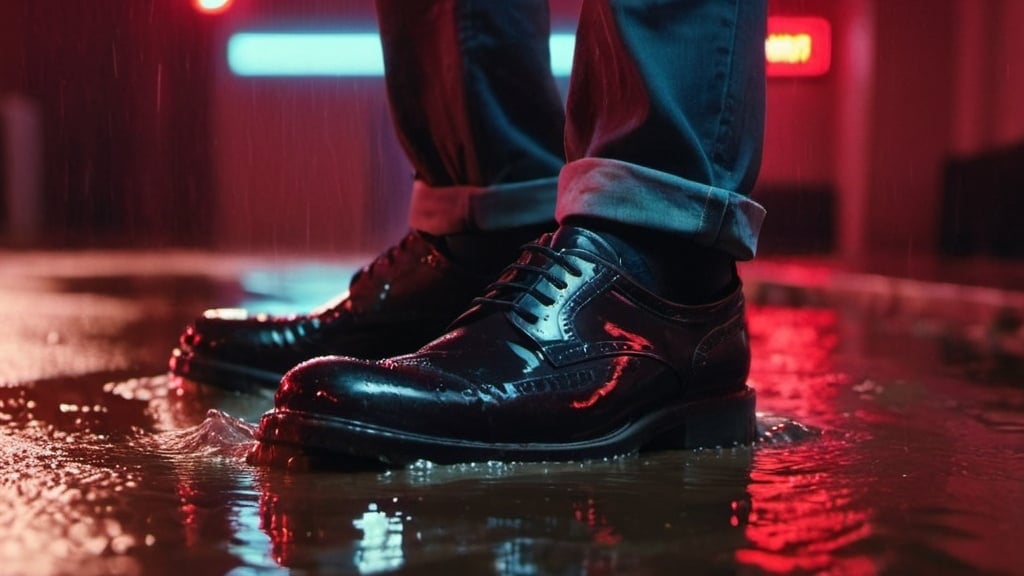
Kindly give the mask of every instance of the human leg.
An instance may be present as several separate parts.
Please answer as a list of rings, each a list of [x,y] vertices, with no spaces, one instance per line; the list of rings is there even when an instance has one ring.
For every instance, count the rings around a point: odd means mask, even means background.
[[[546,0],[519,0],[507,2],[377,0],[377,7],[387,68],[388,93],[397,134],[417,174],[410,219],[412,227],[438,235],[539,224],[552,221],[555,189],[553,185],[564,162],[563,143],[564,111],[551,71],[548,43],[550,25]]]
[[[557,214],[559,220],[600,220],[655,233],[662,233],[745,260],[753,257],[764,210],[748,198],[760,166],[764,119],[764,42],[766,16],[764,1],[655,1],[586,2],[581,16],[577,55],[569,96],[566,135],[567,167],[561,172]]]
[[[236,389],[276,388],[285,371],[302,361],[327,354],[377,358],[413,351],[438,335],[515,254],[521,244],[552,228],[557,176],[563,162],[562,139],[564,112],[550,70],[547,4],[542,0],[503,2],[380,0],[377,4],[386,69],[388,93],[396,131],[416,172],[408,236],[354,276],[348,292],[312,313],[286,317],[255,315],[236,309],[207,311],[184,332],[169,364],[173,374]]]
[[[377,362],[322,357],[287,373],[278,392],[275,411],[263,417],[258,438],[266,445],[295,444],[314,450],[401,463],[423,458],[441,462],[476,460],[556,460],[607,457],[653,447],[709,447],[751,442],[755,431],[754,394],[745,384],[750,361],[742,294],[731,259],[752,257],[762,210],[746,198],[757,170],[763,117],[764,3],[750,0],[585,0],[570,98],[567,150],[572,161],[562,172],[559,200],[560,229],[525,250],[443,336],[414,353]]]

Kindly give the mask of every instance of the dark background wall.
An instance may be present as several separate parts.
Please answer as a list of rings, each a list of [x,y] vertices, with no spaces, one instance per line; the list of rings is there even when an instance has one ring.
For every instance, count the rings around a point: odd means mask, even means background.
[[[4,0],[0,2],[0,98],[16,93],[36,104],[42,128],[41,226],[34,245],[201,246],[240,250],[332,251],[372,250],[391,240],[403,229],[411,175],[391,132],[382,79],[241,79],[227,71],[223,47],[231,32],[244,29],[374,28],[372,3],[359,0],[236,0],[228,12],[215,16],[199,14],[188,0]],[[1024,42],[1014,23],[1024,22],[1024,3],[1017,0],[769,0],[772,14],[825,16],[834,26],[833,68],[825,77],[769,81],[765,159],[757,196],[770,210],[763,241],[766,251],[829,251],[856,258],[878,253],[936,253],[959,220],[948,217],[946,164],[1001,150],[1024,139]],[[571,31],[578,0],[552,1],[554,27]],[[0,206],[0,244],[4,239],[5,209]]]
[[[89,1],[40,0],[31,2],[3,2],[0,17],[5,24],[2,91],[21,93],[36,103],[41,119],[43,142],[42,232],[36,241],[43,245],[204,245],[211,241],[212,224],[209,131],[212,23],[198,15],[187,2],[121,0]]]

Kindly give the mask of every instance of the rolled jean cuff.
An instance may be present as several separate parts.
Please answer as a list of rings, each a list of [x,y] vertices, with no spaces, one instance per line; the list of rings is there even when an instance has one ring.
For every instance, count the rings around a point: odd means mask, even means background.
[[[501,184],[486,187],[464,186],[432,187],[419,180],[414,183],[409,218],[411,227],[435,235],[449,234],[479,230],[496,230],[541,224],[553,221],[558,182],[557,177]]]
[[[559,222],[570,216],[588,216],[641,227],[676,233],[698,244],[727,252],[740,261],[754,258],[760,228],[765,215],[764,208],[744,195],[724,189],[694,182],[671,174],[616,160],[597,158],[584,158],[566,164],[560,174],[556,217]]]

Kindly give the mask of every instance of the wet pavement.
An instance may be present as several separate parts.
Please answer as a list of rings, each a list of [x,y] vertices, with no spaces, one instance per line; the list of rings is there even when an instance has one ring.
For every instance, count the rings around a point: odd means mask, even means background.
[[[1024,574],[1024,551],[1018,543],[1024,520],[1024,293],[841,272],[827,267],[763,262],[745,270],[754,358],[751,379],[759,394],[760,442],[749,448],[648,454],[592,463],[435,465],[423,461],[400,471],[294,472],[249,467],[243,458],[252,443],[251,424],[271,403],[270,397],[231,394],[165,376],[167,356],[181,327],[201,308],[240,304],[275,311],[306,309],[343,288],[353,267],[347,262],[226,257],[199,253],[89,253],[6,253],[0,259],[0,574],[193,573],[664,574],[673,573]]]

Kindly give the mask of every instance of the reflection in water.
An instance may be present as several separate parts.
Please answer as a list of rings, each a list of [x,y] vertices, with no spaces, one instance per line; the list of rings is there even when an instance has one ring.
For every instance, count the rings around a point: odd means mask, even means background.
[[[840,316],[835,309],[764,307],[753,308],[749,323],[754,355],[751,378],[755,379],[761,405],[770,404],[775,410],[803,420],[846,429],[846,437],[836,438],[834,431],[811,443],[788,443],[769,447],[786,428],[778,425],[762,430],[763,449],[758,452],[749,488],[753,506],[746,531],[748,545],[736,553],[738,562],[772,573],[802,572],[875,573],[878,568],[869,558],[848,552],[871,533],[871,508],[854,495],[865,488],[840,475],[849,464],[857,437],[842,423],[843,391],[850,386],[850,376],[836,363],[839,344]],[[790,423],[789,429],[803,430],[802,426]]]
[[[753,506],[746,532],[749,545],[737,553],[738,561],[775,573],[795,571],[869,574],[877,572],[879,568],[870,558],[852,552],[872,533],[871,506],[862,499],[864,488],[835,477],[831,472],[846,459],[842,453],[850,445],[825,439],[818,445],[779,450],[768,449],[758,455],[758,463],[751,475],[750,492]]]
[[[276,470],[260,471],[262,525],[272,542],[275,559],[285,567],[350,573],[374,573],[398,568],[427,571],[443,560],[445,572],[524,574],[550,573],[609,574],[632,571],[655,572],[683,557],[690,564],[726,568],[735,565],[734,552],[742,545],[751,501],[746,490],[753,451],[747,448],[703,453],[677,452],[583,464],[487,464],[436,467],[422,461],[407,469],[378,473],[292,473]]]
[[[129,558],[110,558],[110,554],[119,555],[145,542],[145,535],[137,535],[126,529],[115,510],[120,492],[137,488],[140,474],[131,470],[111,469],[98,462],[96,439],[56,431],[46,426],[36,426],[22,430],[17,436],[4,434],[0,446],[0,462],[4,462],[4,472],[0,477],[0,571],[6,574],[60,572],[78,565],[85,571],[131,570],[135,563]],[[84,440],[90,444],[84,454],[72,449]]]
[[[129,415],[125,405],[107,401],[95,388],[84,387],[63,395],[51,395],[49,386],[56,388],[56,383],[44,382],[34,386],[0,387],[0,460],[5,467],[0,479],[0,565],[4,573],[43,573],[66,570],[78,564],[86,571],[133,570],[134,561],[126,557],[114,558],[145,542],[145,535],[135,533],[126,527],[118,509],[121,493],[138,487],[142,474],[132,467],[110,467],[106,455],[117,443],[111,436],[119,427],[106,424],[111,414]],[[143,420],[137,417],[127,417],[129,423]]]
[[[403,535],[402,512],[396,512],[391,515],[379,510],[375,503],[370,503],[366,512],[351,524],[363,533],[356,552],[354,562],[360,573],[370,574],[392,570],[400,567],[404,564],[403,547]]]
[[[133,573],[150,572],[147,567],[164,565],[182,549],[196,549],[194,561],[215,572],[239,564],[228,544],[238,536],[229,516],[247,508],[237,487],[251,482],[240,458],[252,441],[252,426],[212,409],[203,417],[201,397],[178,388],[166,377],[115,379],[103,374],[92,377],[44,382],[29,386],[0,388],[0,410],[7,425],[0,429],[0,462],[10,463],[0,477],[0,574],[38,574],[68,572],[79,574]]]
[[[831,426],[842,425],[833,419],[845,409],[836,404],[838,392],[850,384],[851,376],[836,364],[840,325],[838,311],[831,309],[763,307],[751,307],[748,322],[752,349],[751,384],[757,391],[759,409],[770,408],[771,412],[781,414],[809,424]]]
[[[665,452],[584,464],[472,464],[439,467],[423,462],[394,471],[308,472],[250,468],[241,457],[252,444],[252,423],[270,400],[227,394],[183,381],[115,373],[0,388],[0,461],[8,463],[0,480],[0,573],[75,572],[80,574],[176,572],[284,571],[362,574],[391,572],[532,574],[705,573],[1015,572],[1022,559],[1014,540],[1023,529],[1018,503],[1024,502],[1022,420],[1024,392],[1017,386],[968,381],[938,364],[950,344],[926,340],[879,320],[834,309],[751,307],[752,376],[759,393],[759,445],[719,451]]]
[[[492,549],[495,557],[494,571],[499,574],[511,576],[522,576],[533,575],[543,573],[536,559],[531,556],[533,539],[520,538],[501,542]]]

